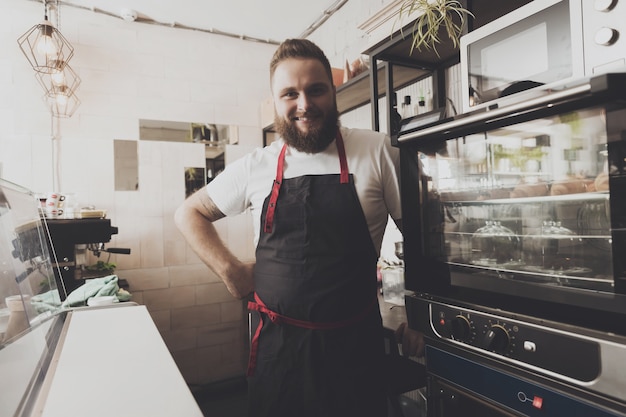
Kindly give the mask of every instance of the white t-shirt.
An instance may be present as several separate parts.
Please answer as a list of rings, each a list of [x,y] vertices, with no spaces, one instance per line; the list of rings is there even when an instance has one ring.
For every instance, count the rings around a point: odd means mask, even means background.
[[[399,175],[399,150],[392,147],[389,139],[385,134],[369,130],[342,128],[341,132],[345,148],[349,172],[353,174],[356,191],[366,218],[374,246],[379,254],[388,215],[397,220],[401,218],[400,196],[398,179]],[[227,216],[238,215],[250,207],[253,217],[253,223],[255,234],[255,246],[258,241],[260,228],[260,217],[264,201],[270,192],[273,181],[276,175],[277,161],[284,142],[280,139],[265,147],[257,149],[232,163],[210,183],[206,187],[208,194],[219,209]],[[285,155],[284,179],[308,175],[338,174],[341,170],[335,141],[325,151],[314,154],[303,153],[289,147]]]

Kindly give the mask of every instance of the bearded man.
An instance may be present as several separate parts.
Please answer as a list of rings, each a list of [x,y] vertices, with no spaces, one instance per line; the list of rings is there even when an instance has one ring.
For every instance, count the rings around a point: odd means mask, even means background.
[[[249,416],[309,417],[385,416],[387,408],[382,367],[384,354],[383,331],[377,296],[376,266],[389,214],[399,224],[401,215],[398,179],[398,152],[383,133],[340,127],[330,64],[321,49],[306,39],[288,39],[279,46],[270,63],[270,83],[275,109],[275,127],[280,139],[232,163],[208,185],[188,198],[176,212],[176,224],[196,253],[223,281],[233,296],[237,298],[251,297],[248,306],[252,315],[252,334],[248,372]],[[251,209],[255,230],[256,255],[255,264],[242,263],[221,242],[212,223],[222,217],[240,214]],[[413,334],[403,325],[398,334],[404,338],[405,354],[420,354],[423,347],[422,336]]]

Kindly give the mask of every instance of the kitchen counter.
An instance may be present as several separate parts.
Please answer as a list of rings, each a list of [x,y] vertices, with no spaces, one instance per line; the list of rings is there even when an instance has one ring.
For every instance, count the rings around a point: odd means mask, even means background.
[[[94,417],[122,416],[127,417],[169,417],[173,416],[202,417],[202,413],[178,369],[145,306],[130,304],[99,308],[83,308],[72,311],[62,335],[33,415],[44,417],[75,417],[88,415]]]

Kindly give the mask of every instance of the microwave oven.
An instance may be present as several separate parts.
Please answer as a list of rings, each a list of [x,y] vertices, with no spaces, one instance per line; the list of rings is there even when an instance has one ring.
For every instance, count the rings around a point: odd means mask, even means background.
[[[626,71],[626,21],[623,17],[626,13],[626,1],[612,0],[535,0],[467,34],[460,39],[460,52],[462,100],[463,113],[481,109],[491,109],[514,103],[518,97],[514,93],[542,86],[542,92],[547,88],[567,88],[569,84],[579,79],[605,73]]]

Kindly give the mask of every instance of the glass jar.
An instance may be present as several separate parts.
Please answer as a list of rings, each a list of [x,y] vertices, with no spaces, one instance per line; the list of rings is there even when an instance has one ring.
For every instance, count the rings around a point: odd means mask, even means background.
[[[572,241],[575,233],[569,229],[562,226],[561,222],[557,221],[544,221],[541,228],[541,232],[540,243],[542,268],[545,270],[558,270],[570,268],[569,262],[569,258],[561,254],[561,248],[564,244]]]
[[[486,225],[480,228],[473,234],[471,239],[472,257],[472,263],[479,265],[486,266],[518,262],[520,258],[520,239],[512,230],[504,226],[498,221],[486,221]]]

